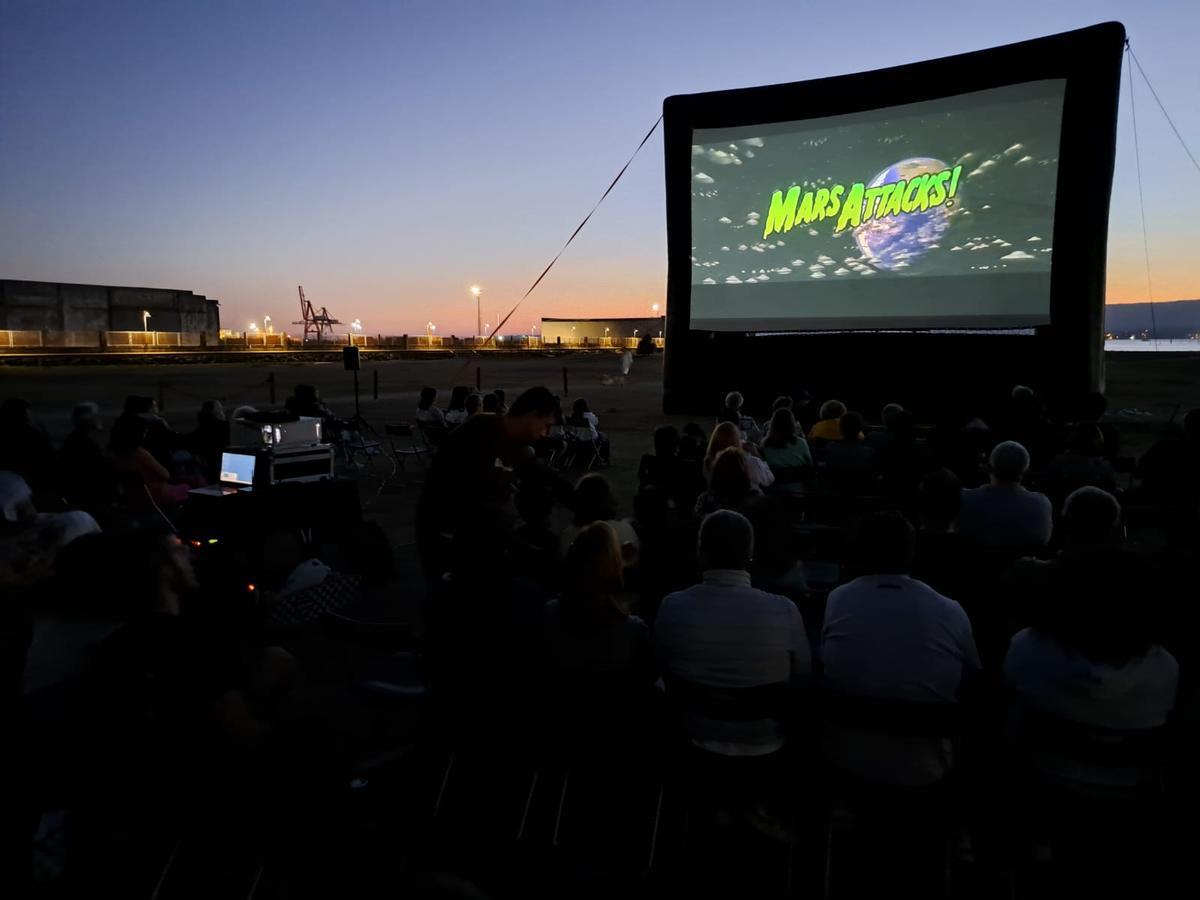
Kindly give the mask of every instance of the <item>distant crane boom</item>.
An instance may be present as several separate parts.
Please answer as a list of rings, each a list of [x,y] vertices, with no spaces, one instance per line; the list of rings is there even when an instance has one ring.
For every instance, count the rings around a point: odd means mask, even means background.
[[[333,326],[342,323],[330,315],[325,307],[321,307],[319,313],[315,312],[311,301],[307,300],[302,286],[298,286],[298,288],[302,319],[291,324],[303,324],[303,341],[307,344],[310,334],[317,343],[332,337]]]

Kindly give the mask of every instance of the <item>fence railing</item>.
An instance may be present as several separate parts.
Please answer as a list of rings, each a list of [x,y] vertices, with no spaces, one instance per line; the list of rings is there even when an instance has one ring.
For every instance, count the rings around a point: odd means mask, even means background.
[[[118,351],[193,348],[243,350],[336,350],[351,344],[367,349],[410,350],[531,349],[602,349],[637,348],[641,339],[637,337],[605,338],[558,338],[547,340],[538,335],[499,335],[492,339],[470,336],[461,337],[423,334],[390,336],[357,334],[320,342],[306,342],[284,333],[234,332],[222,329],[215,343],[199,332],[129,331],[70,331],[0,330],[0,351],[45,348],[109,350]],[[653,338],[656,348],[663,348],[663,338]]]

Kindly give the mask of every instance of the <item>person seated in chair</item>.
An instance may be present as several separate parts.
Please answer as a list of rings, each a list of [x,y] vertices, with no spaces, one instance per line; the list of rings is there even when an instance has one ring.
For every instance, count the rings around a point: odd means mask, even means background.
[[[318,389],[314,385],[298,384],[294,389],[293,394],[284,402],[287,410],[298,416],[328,419],[334,417],[333,413],[323,402]]]
[[[483,411],[483,398],[479,393],[473,392],[468,396],[464,402],[464,409],[468,419],[480,415]]]
[[[654,677],[648,630],[641,618],[631,615],[623,579],[624,563],[617,533],[607,522],[595,522],[581,529],[570,544],[563,563],[562,589],[560,595],[546,604],[544,611],[545,636],[550,662],[558,680],[564,678],[577,687],[588,689],[628,690],[639,686],[648,688]]]
[[[698,550],[703,576],[700,584],[665,597],[657,614],[653,636],[655,655],[667,679],[686,685],[716,689],[737,689],[792,684],[806,679],[811,670],[811,654],[804,623],[799,610],[789,599],[753,588],[749,569],[754,553],[754,531],[749,519],[736,512],[724,510],[710,514],[701,523]],[[770,719],[721,723],[696,714],[687,716],[691,741],[701,748],[724,755],[759,756],[776,752],[785,742],[777,720]]]
[[[874,488],[877,477],[877,452],[866,443],[862,432],[863,422],[861,415],[855,412],[847,412],[840,417],[841,440],[831,443],[826,449],[826,476],[833,489],[847,493],[867,493]]]
[[[467,386],[456,386],[452,391],[451,397],[444,417],[445,423],[449,426],[458,426],[467,420],[468,416],[465,404],[467,399],[471,392]]]
[[[808,440],[815,442],[833,442],[842,440],[842,433],[840,419],[847,411],[845,404],[835,399],[829,399],[820,406],[819,419],[808,432]]]
[[[724,449],[737,448],[744,450],[746,454],[746,465],[752,485],[757,492],[761,493],[763,489],[774,483],[775,477],[770,468],[758,454],[757,448],[752,444],[744,442],[736,425],[731,422],[722,422],[715,427],[709,440],[705,458],[704,469],[706,476],[710,476],[717,457]]]
[[[475,416],[449,434],[434,455],[417,504],[417,542],[426,576],[436,578],[446,571],[445,551],[448,539],[461,527],[479,515],[507,509],[511,496],[511,483],[514,469],[534,463],[533,444],[545,437],[559,407],[559,400],[545,387],[534,387],[518,396],[505,416]]]
[[[772,415],[769,430],[761,449],[763,459],[776,477],[776,489],[788,493],[803,493],[805,480],[811,477],[814,472],[812,456],[806,440],[797,434],[798,430],[793,414],[788,407],[778,407]]]
[[[717,418],[719,423],[733,423],[739,430],[743,440],[756,444],[762,440],[762,432],[755,420],[743,412],[744,397],[740,392],[734,391],[727,394],[724,400],[724,406]]]
[[[445,428],[446,420],[442,410],[436,406],[437,390],[431,386],[427,386],[421,389],[419,400],[414,418],[420,425],[434,429]]]
[[[101,515],[111,507],[116,498],[116,485],[110,465],[96,436],[104,429],[97,403],[85,402],[76,405],[71,414],[73,430],[64,441],[58,459],[64,498],[71,504],[96,515]]]
[[[910,575],[916,538],[912,526],[898,513],[874,513],[862,519],[854,550],[862,575],[832,591],[828,597],[821,643],[821,655],[824,666],[823,687],[837,695],[873,700],[944,704],[957,703],[964,679],[981,668],[970,621],[961,606]],[[856,776],[888,784],[918,786],[939,782],[952,768],[952,748],[940,738],[876,733],[839,722],[828,726],[823,737],[827,757],[840,768]]]
[[[572,415],[568,423],[574,427],[586,428],[591,438],[597,445],[597,453],[601,462],[607,465],[610,461],[610,443],[608,437],[599,430],[599,421],[597,416],[592,412],[586,399],[579,398],[574,401],[572,409]]]
[[[1049,542],[1052,531],[1052,508],[1049,499],[1043,494],[1027,490],[1021,483],[1030,466],[1030,455],[1022,445],[1014,441],[1005,441],[995,446],[990,455],[990,484],[964,491],[958,523],[958,532],[985,549],[993,551],[1028,551],[1044,546]]]
[[[1004,679],[1017,706],[1016,736],[1020,737],[1022,710],[1034,710],[1081,726],[1120,731],[1142,731],[1165,726],[1176,704],[1180,673],[1176,659],[1153,638],[1153,619],[1139,596],[1146,578],[1135,561],[1128,557],[1075,571],[1032,626],[1014,635],[1003,663]],[[1137,787],[1147,773],[1065,758],[1059,749],[1032,747],[1034,765],[1045,776],[1077,786],[1105,789]]]

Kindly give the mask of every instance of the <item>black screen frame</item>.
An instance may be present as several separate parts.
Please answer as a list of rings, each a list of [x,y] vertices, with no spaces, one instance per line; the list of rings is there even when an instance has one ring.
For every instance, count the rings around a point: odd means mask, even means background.
[[[805,387],[820,390],[831,371],[855,382],[848,360],[869,353],[872,369],[886,371],[893,395],[926,391],[930,381],[952,374],[958,385],[971,382],[975,391],[1026,382],[1051,393],[1078,393],[1103,387],[1103,314],[1109,204],[1115,155],[1117,112],[1125,28],[1117,21],[1047,37],[898,67],[792,83],[668,97],[663,104],[668,260],[664,406],[668,411],[708,410],[723,391],[736,387],[748,393]],[[694,129],[743,127],[815,119],[924,101],[1043,79],[1065,79],[1050,286],[1050,321],[1030,334],[854,331],[822,335],[813,331],[759,338],[752,332],[694,330],[691,326],[691,149]],[[865,382],[840,389],[871,393]],[[722,365],[713,365],[713,352],[719,353]],[[728,370],[739,372],[734,384]]]

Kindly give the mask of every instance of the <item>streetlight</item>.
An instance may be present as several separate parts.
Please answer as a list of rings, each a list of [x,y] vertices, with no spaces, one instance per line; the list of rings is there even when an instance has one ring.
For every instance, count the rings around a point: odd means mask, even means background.
[[[263,323],[266,330],[268,334],[273,334],[273,328],[271,324],[271,317],[268,315],[264,315]]]
[[[606,327],[604,330],[605,339],[606,343],[611,345],[611,341],[609,337],[610,328]]]
[[[248,330],[252,333],[256,333],[258,330],[258,325],[254,322],[250,322],[248,326]]]
[[[152,317],[150,312],[147,310],[143,310],[142,314],[143,322],[143,330],[144,332],[148,331],[148,320]]]
[[[659,311],[660,307],[658,303],[652,303],[651,308],[652,311],[656,316]]]
[[[436,329],[436,325],[431,321],[427,321],[427,344],[432,347],[432,334]]]
[[[477,335],[482,333],[481,321],[481,312],[480,297],[482,293],[482,289],[477,285],[475,285],[470,288],[470,292],[475,298],[477,309]]]

